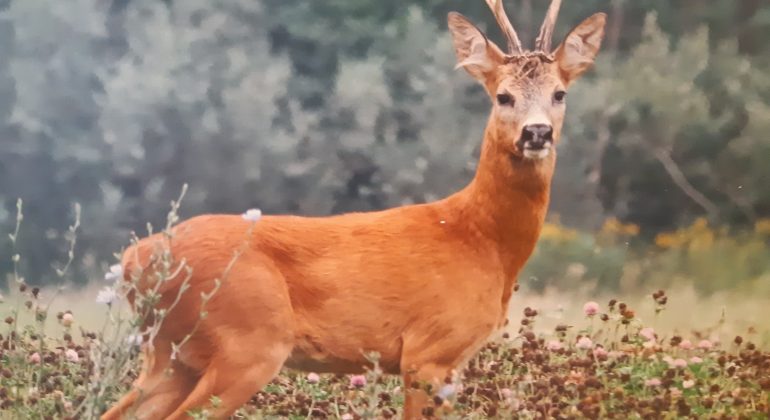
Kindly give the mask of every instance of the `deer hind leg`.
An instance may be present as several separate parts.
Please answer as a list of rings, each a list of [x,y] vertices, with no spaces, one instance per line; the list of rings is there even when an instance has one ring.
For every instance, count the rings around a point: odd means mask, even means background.
[[[200,378],[192,391],[166,420],[187,418],[189,411],[197,409],[206,409],[209,417],[219,419],[228,417],[244,404],[258,391],[267,384],[277,375],[292,349],[292,344],[286,341],[272,340],[267,336],[260,334],[259,340],[266,344],[251,348],[236,346],[221,349]],[[250,354],[248,358],[233,356],[239,353]],[[213,396],[218,400],[213,404]]]
[[[131,389],[111,408],[100,417],[100,420],[117,420],[129,412],[136,403],[141,394],[138,388],[140,387],[147,377],[146,368],[143,369],[138,378],[134,382]]]
[[[176,363],[175,366],[155,375],[148,376],[140,386],[133,389],[121,399],[119,403],[102,416],[101,420],[133,419],[142,420],[150,420],[163,418],[173,411],[193,388],[196,382],[196,375],[184,366]]]
[[[170,360],[171,343],[162,343],[157,340],[151,352],[145,345],[143,366],[140,375],[134,382],[130,391],[123,396],[112,408],[102,415],[101,420],[117,420],[129,416],[135,416],[135,411],[142,402],[152,399],[156,402],[146,405],[144,411],[151,411],[147,407],[152,406],[157,407],[162,400],[168,400],[171,407],[167,412],[171,411],[182,399],[195,383],[195,375],[184,366],[177,363],[172,364]],[[172,398],[172,393],[177,393],[176,397]]]
[[[196,368],[201,373],[194,388],[166,419],[186,419],[190,410],[205,409],[210,418],[227,418],[275,377],[290,354],[294,345],[294,315],[285,280],[280,274],[258,261],[246,260],[235,265],[226,281],[207,305],[208,315],[201,327],[201,336],[190,339],[188,351],[192,354],[205,355],[205,363]],[[212,405],[212,397],[216,397],[217,403]],[[180,355],[181,360],[185,360],[185,355]]]

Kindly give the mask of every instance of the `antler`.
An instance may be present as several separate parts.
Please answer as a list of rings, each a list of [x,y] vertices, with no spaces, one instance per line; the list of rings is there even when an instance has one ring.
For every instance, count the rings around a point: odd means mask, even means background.
[[[506,14],[503,7],[503,0],[486,0],[486,2],[492,11],[507,40],[509,52],[512,54],[523,54],[523,50],[522,45],[514,28]]]
[[[562,0],[552,0],[536,41],[536,51],[541,51],[547,54],[550,54],[553,31]]]

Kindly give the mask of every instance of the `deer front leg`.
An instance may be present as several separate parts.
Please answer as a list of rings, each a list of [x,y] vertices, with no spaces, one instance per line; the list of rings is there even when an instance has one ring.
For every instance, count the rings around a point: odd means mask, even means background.
[[[457,331],[449,330],[447,334],[409,334],[404,337],[401,358],[400,368],[403,376],[405,397],[403,416],[404,420],[414,420],[423,419],[425,408],[434,408],[434,416],[440,417],[442,410],[436,410],[434,398],[445,384],[445,379],[451,376],[452,371],[473,355],[483,341],[483,336],[474,337],[470,334],[461,334]],[[469,331],[479,331],[473,329]]]
[[[424,414],[425,409],[434,405],[433,398],[443,385],[445,378],[450,374],[452,367],[439,365],[434,363],[428,363],[404,372],[403,375],[405,398],[403,413],[404,420],[413,420],[422,419]]]

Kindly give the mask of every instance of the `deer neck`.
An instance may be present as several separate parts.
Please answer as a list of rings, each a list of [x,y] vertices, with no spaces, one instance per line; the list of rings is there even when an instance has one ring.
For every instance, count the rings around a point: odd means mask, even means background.
[[[468,186],[457,194],[464,217],[471,225],[472,229],[480,233],[479,237],[493,245],[498,250],[508,278],[513,277],[531,255],[543,224],[549,202],[550,187],[555,165],[555,151],[545,159],[536,161],[515,157],[502,145],[515,143],[511,135],[498,129],[491,120],[486,129],[480,158],[475,177]]]

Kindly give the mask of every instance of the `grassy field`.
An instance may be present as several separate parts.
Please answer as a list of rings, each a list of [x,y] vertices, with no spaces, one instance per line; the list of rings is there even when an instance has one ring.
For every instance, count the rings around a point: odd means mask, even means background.
[[[440,389],[432,389],[435,405],[424,414],[452,418],[600,418],[767,418],[770,413],[770,324],[766,312],[770,299],[725,293],[700,298],[691,288],[679,288],[654,298],[649,292],[620,297],[610,306],[611,296],[588,296],[584,293],[530,292],[522,289],[511,301],[510,323],[482,352]],[[95,301],[97,287],[57,295],[55,290],[24,289],[5,297],[1,306],[4,316],[18,309],[18,317],[8,316],[2,336],[2,374],[0,378],[0,418],[94,418],[130,385],[138,359],[138,347],[125,341],[125,311],[117,301],[108,307]],[[237,418],[388,418],[399,415],[403,397],[399,378],[381,375],[374,364],[369,374],[357,376],[327,375],[285,371],[237,413]],[[39,309],[47,307],[49,316],[42,320]],[[197,412],[195,418],[206,418],[206,412]]]

